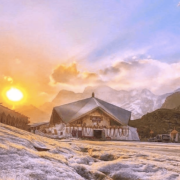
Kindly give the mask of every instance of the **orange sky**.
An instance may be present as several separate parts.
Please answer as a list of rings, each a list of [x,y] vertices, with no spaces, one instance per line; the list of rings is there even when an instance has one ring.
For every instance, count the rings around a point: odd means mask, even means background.
[[[44,1],[40,0],[36,1],[8,0],[10,1],[2,0],[0,11],[0,89],[1,93],[5,88],[13,86],[23,88],[27,95],[26,103],[38,106],[48,101],[51,101],[61,89],[65,89],[78,92],[82,92],[85,87],[91,85],[107,85],[119,90],[121,89],[128,90],[136,88],[146,88],[157,94],[161,94],[172,91],[180,87],[180,73],[179,44],[180,40],[179,31],[179,19],[177,22],[174,17],[178,17],[180,11],[177,2],[173,1],[168,3],[154,1],[154,4],[149,1],[144,2],[140,0],[131,2],[127,1],[81,1]],[[1,94],[0,102],[5,102]],[[156,7],[163,7],[161,11]],[[169,18],[166,9],[171,15]],[[155,11],[149,11],[152,7]]]

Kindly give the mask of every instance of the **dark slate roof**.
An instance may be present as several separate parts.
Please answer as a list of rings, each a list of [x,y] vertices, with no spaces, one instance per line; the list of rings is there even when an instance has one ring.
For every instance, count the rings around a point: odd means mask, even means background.
[[[30,124],[32,123],[28,124],[30,127],[35,127],[43,125],[48,125],[49,124],[49,120],[48,122],[44,122],[34,123]]]
[[[128,125],[131,115],[131,112],[114,105],[106,102],[97,98],[93,97],[85,99],[82,100],[67,104],[55,107],[54,107],[53,111],[56,111],[57,113],[64,122],[67,123],[71,122],[78,119],[82,117],[88,113],[98,108],[99,108],[110,116],[114,119],[119,122],[123,125]]]

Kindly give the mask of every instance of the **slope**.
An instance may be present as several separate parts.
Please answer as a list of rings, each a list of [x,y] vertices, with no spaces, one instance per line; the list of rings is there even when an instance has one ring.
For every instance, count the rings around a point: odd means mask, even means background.
[[[167,97],[165,101],[162,106],[162,108],[171,109],[173,109],[179,106],[180,106],[180,92],[176,92]]]
[[[30,118],[30,122],[32,123],[41,122],[48,121],[50,119],[50,115],[47,113],[43,111],[42,111],[36,107],[32,105],[28,105],[26,106],[22,106],[17,108],[16,111],[17,111],[29,117]]]
[[[175,127],[177,131],[179,131],[180,133],[180,112],[179,110],[171,109],[159,109],[149,113],[148,113],[145,115],[140,119],[129,121],[129,125],[138,129],[138,132],[141,138],[146,138],[150,137],[150,132],[151,130],[154,132],[153,136],[157,135],[158,134],[166,134],[171,132],[174,128]]]

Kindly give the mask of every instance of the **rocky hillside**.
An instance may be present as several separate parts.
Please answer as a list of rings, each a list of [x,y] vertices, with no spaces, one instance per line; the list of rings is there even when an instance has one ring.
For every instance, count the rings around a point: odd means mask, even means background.
[[[175,127],[177,131],[179,131],[180,133],[180,111],[175,109],[159,109],[157,110],[153,111],[155,112],[148,113],[141,118],[133,121],[130,121],[129,124],[130,126],[135,127],[138,129],[138,132],[141,138],[150,137],[150,133],[151,129],[154,133],[153,136],[158,135],[156,134],[161,134],[166,133],[164,134],[171,132],[174,128]]]
[[[180,111],[180,106],[177,106],[177,107],[173,109],[178,110]]]
[[[165,101],[162,106],[162,108],[171,109],[173,109],[179,106],[180,106],[180,92],[176,92],[167,97]]]
[[[161,107],[165,100],[167,96],[171,95],[170,94],[166,94],[162,95],[159,96],[154,94],[150,91],[148,89],[138,90],[133,90],[129,91],[119,90],[119,91],[107,86],[100,86],[92,87],[90,86],[86,88],[85,89],[83,93],[76,93],[72,91],[62,90],[61,90],[53,100],[52,102],[46,103],[42,106],[41,105],[40,109],[48,113],[51,113],[54,106],[57,106],[75,101],[86,98],[91,97],[92,93],[93,92],[94,92],[96,97],[121,107],[128,110],[132,112],[132,119],[138,119],[148,112],[151,112]]]

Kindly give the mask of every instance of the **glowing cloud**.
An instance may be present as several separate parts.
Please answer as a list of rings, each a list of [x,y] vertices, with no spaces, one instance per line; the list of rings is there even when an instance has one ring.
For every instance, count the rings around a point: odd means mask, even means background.
[[[13,83],[13,81],[12,77],[6,76],[4,76],[4,80],[9,81],[7,82]]]

